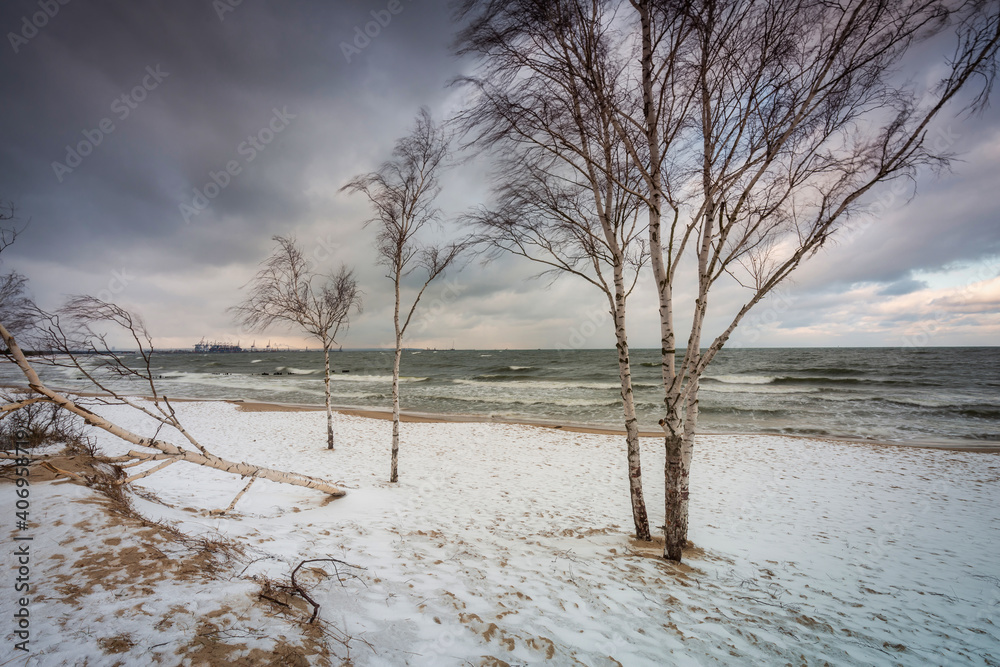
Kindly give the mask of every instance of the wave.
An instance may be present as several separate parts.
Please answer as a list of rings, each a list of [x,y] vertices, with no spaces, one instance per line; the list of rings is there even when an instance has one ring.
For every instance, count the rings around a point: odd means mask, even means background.
[[[828,436],[833,434],[833,432],[823,428],[817,427],[787,426],[776,430],[776,432],[783,434],[794,435],[819,436]]]
[[[731,374],[710,375],[702,378],[702,383],[713,383],[755,385],[773,384],[782,385],[898,385],[921,386],[937,386],[930,383],[916,380],[907,380],[882,377],[843,377],[849,374],[853,375],[856,371],[846,371],[846,369],[835,369],[830,375],[777,375]],[[839,370],[845,370],[843,374],[837,376]]]
[[[776,378],[776,384],[824,384],[847,385],[919,385],[924,383],[907,380],[899,380],[887,378],[859,378],[837,377],[822,377],[785,376]]]
[[[703,377],[701,382],[717,382],[727,384],[740,384],[759,385],[772,383],[779,379],[773,376],[753,375],[727,375],[716,375]]]
[[[866,372],[864,369],[852,368],[826,367],[817,367],[815,368],[807,368],[797,369],[799,372],[826,375],[849,375],[862,374]]]
[[[253,360],[252,360],[248,363],[254,364],[259,363],[263,361],[262,359],[255,359]]]
[[[1000,420],[1000,406],[965,406],[954,411],[965,417],[970,417],[982,419],[987,419]]]
[[[771,384],[758,384],[742,385],[734,384],[716,383],[702,386],[699,390],[703,392],[727,394],[736,393],[767,394],[809,394],[823,392],[821,387],[778,386]]]
[[[612,401],[542,397],[535,399],[522,397],[502,396],[479,397],[466,395],[450,395],[448,396],[422,396],[419,400],[428,400],[457,401],[489,404],[532,406],[590,407],[620,407],[621,401]]]
[[[962,436],[973,440],[982,440],[990,442],[1000,442],[1000,431],[995,433],[975,433],[967,434]]]
[[[598,390],[620,389],[620,384],[612,382],[584,382],[524,379],[517,376],[501,375],[480,375],[470,379],[453,379],[452,382],[456,384],[496,388],[512,388],[520,391],[536,389],[541,390],[571,390],[575,389]],[[633,385],[634,389],[639,385]],[[656,385],[647,385],[651,387]]]
[[[331,392],[331,397],[335,399],[367,399],[382,400],[388,397],[386,394],[361,392]]]
[[[873,403],[912,410],[929,411],[942,416],[951,415],[984,419],[1000,420],[1000,406],[993,404],[959,404],[927,400],[907,399],[877,397],[848,399],[848,402]]]
[[[716,415],[749,415],[752,419],[758,417],[778,417],[787,416],[792,413],[788,410],[777,408],[744,408],[732,406],[700,406],[699,412],[703,414]],[[654,407],[662,407],[662,404],[658,404]]]
[[[506,374],[513,373],[518,374],[518,377],[522,377],[536,368],[533,366],[515,366],[494,366],[484,370],[487,371],[480,376],[485,377],[494,377]]]
[[[392,383],[392,375],[369,375],[349,373],[339,373],[331,372],[331,383],[346,382],[368,382],[377,384],[388,383]],[[429,381],[428,377],[404,376],[399,377],[400,382],[413,383]]]
[[[321,372],[321,369],[300,369],[292,367],[282,367],[284,366],[275,368],[276,373],[280,372],[292,375],[313,375]]]

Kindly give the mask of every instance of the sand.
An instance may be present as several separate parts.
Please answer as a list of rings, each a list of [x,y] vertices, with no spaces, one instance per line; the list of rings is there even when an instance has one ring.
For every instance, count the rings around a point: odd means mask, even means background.
[[[325,415],[320,411],[245,411],[221,401],[177,405],[186,426],[218,455],[311,474],[344,484],[349,494],[331,502],[314,491],[259,481],[230,515],[217,516],[245,483],[211,470],[179,463],[140,481],[135,506],[143,516],[168,523],[190,539],[224,540],[242,545],[245,553],[198,580],[179,576],[184,562],[199,563],[190,547],[169,547],[114,518],[95,517],[92,490],[56,481],[33,486],[38,601],[33,608],[37,664],[173,664],[206,642],[229,662],[293,655],[309,664],[398,665],[556,665],[819,664],[856,665],[997,664],[1000,653],[1000,565],[995,556],[1000,537],[1000,455],[854,444],[764,435],[699,437],[692,476],[691,545],[681,566],[660,560],[657,547],[632,540],[621,436],[482,422],[408,422],[403,425],[399,484],[386,483],[390,429],[384,420],[338,414],[336,451],[325,450]],[[307,633],[308,609],[260,601],[261,578],[287,583],[290,570],[305,558],[332,557],[366,568],[341,581],[330,567],[310,573],[307,586],[319,605],[323,654]],[[153,580],[126,584],[112,571],[124,568],[121,549],[143,560],[148,542],[179,563]],[[647,500],[653,525],[662,522],[662,440],[642,440]],[[144,420],[120,406],[100,410],[131,428],[144,429]],[[62,578],[72,571],[88,582],[79,595],[66,596]],[[0,483],[0,503],[11,506],[13,485]],[[111,454],[124,449],[109,436],[99,442]],[[0,615],[10,618],[10,596],[0,596]]]

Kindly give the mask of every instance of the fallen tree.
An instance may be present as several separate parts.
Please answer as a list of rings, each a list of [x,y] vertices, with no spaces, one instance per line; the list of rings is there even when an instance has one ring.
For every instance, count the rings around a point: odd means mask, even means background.
[[[146,437],[114,423],[63,392],[47,387],[8,328],[0,322],[0,334],[6,346],[6,354],[23,373],[33,396],[0,408],[0,420],[29,404],[50,403],[83,419],[86,424],[103,430],[139,448],[117,457],[104,457],[104,461],[127,469],[155,462],[152,466],[120,479],[120,484],[126,484],[154,474],[181,460],[250,479],[225,511],[229,511],[258,478],[313,489],[334,497],[345,496],[345,491],[334,483],[301,474],[276,470],[244,462],[233,462],[212,454],[184,428],[168,398],[157,391],[150,365],[153,349],[151,339],[142,322],[120,307],[88,296],[74,298],[60,312],[72,326],[70,335],[58,316],[37,311],[36,342],[52,353],[44,358],[44,363],[75,368],[101,394],[89,400],[102,405],[127,405],[153,419],[157,424],[155,434]],[[107,344],[105,334],[98,333],[93,326],[100,321],[124,328],[137,345],[142,367],[138,368],[128,364]],[[146,404],[123,394],[102,377],[102,373],[114,376],[139,379],[146,383],[151,393],[150,401]],[[191,448],[183,447],[157,437],[164,427],[173,428],[187,440]],[[101,361],[96,368],[84,365],[80,360],[80,351]]]

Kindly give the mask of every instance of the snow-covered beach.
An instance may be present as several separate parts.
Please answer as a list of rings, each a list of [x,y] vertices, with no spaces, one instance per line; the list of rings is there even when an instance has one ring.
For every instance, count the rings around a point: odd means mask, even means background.
[[[390,424],[353,414],[338,416],[336,451],[327,452],[322,412],[244,411],[229,402],[189,402],[176,405],[186,427],[216,454],[341,482],[349,494],[332,501],[313,491],[259,480],[227,516],[210,513],[229,504],[245,481],[183,462],[135,483],[149,493],[133,502],[141,515],[176,526],[186,541],[115,515],[96,492],[64,481],[35,482],[32,488],[31,653],[9,664],[58,665],[213,664],[495,665],[850,664],[1000,664],[1000,505],[1000,454],[833,442],[769,435],[700,436],[693,465],[690,539],[684,565],[668,564],[653,547],[631,541],[623,437],[528,426],[474,423],[403,423],[399,485],[387,484]],[[330,556],[360,569],[317,563],[300,571],[299,579],[320,606],[318,626],[305,626],[311,607],[260,588],[264,575],[280,585],[300,561]],[[643,439],[644,485],[653,526],[662,522],[662,442]],[[213,539],[243,544],[244,553],[212,565]],[[107,407],[100,411],[125,427],[142,428],[142,420],[127,408]],[[123,444],[102,433],[98,444],[109,455],[126,451]],[[14,508],[14,485],[2,483],[0,502]],[[0,615],[10,620],[16,599],[2,595]]]

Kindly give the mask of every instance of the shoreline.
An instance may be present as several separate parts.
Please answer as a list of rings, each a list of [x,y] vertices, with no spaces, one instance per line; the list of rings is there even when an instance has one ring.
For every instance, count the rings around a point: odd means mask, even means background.
[[[625,436],[626,430],[599,425],[567,423],[550,420],[538,420],[478,415],[400,411],[400,421],[407,423],[480,423],[518,425],[587,434]],[[906,443],[872,440],[842,436],[827,436],[762,432],[739,432],[699,431],[698,435],[718,437],[727,436],[776,436],[813,441],[830,442],[853,445],[870,445],[882,447],[897,447],[993,454],[1000,453],[1000,443],[988,443],[981,446],[969,445],[959,442],[910,442]],[[240,399],[170,399],[174,400],[224,402],[235,405],[242,412],[298,412],[325,411],[325,406],[319,405],[275,402]],[[341,414],[391,422],[392,414],[388,409],[333,406],[334,411]],[[662,438],[664,433],[640,429],[639,438]]]
[[[510,418],[487,415],[448,413],[429,413],[416,411],[400,410],[400,421],[407,423],[481,423],[519,425],[568,432],[601,435],[626,436],[625,429],[593,424],[564,422],[552,420],[521,418]],[[699,431],[697,435],[716,436],[778,436],[811,441],[828,442],[851,445],[868,445],[880,447],[900,447],[989,454],[1000,454],[1000,442],[985,442],[979,445],[958,441],[920,441],[898,442],[832,435],[811,435],[761,431],[753,432]],[[171,402],[220,402],[233,404],[242,412],[300,412],[325,411],[324,405],[253,400],[239,398],[168,397]],[[332,407],[336,413],[372,419],[391,421],[392,414],[390,409],[336,405]],[[90,397],[102,397],[108,395],[94,392],[81,392],[66,388],[52,387],[57,391],[68,394]],[[640,430],[639,438],[662,438],[664,433],[658,431]],[[8,389],[28,389],[18,385],[0,385]],[[139,395],[143,399],[152,400],[151,396]]]

